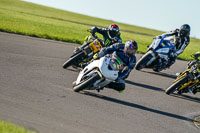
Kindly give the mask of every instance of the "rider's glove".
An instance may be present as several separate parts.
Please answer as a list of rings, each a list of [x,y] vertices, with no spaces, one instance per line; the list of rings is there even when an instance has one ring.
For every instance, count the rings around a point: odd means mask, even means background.
[[[162,36],[157,36],[154,38],[158,39],[162,39]]]
[[[96,53],[95,55],[94,53],[93,59],[98,59],[98,53]]]
[[[90,33],[91,31],[91,33],[96,32],[97,27],[95,26],[91,27]]]
[[[93,26],[90,31],[90,34],[91,32],[92,36],[96,34],[95,33],[97,32],[97,27],[95,26]]]

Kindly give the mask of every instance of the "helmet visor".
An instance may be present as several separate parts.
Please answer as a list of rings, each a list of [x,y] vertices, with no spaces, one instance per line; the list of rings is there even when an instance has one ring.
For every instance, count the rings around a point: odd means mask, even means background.
[[[118,31],[116,30],[109,30],[109,33],[112,38],[116,37],[118,33]]]
[[[126,50],[126,55],[127,53],[130,57],[130,55],[134,55],[135,54],[137,50],[136,49],[132,49],[128,48]]]
[[[180,30],[180,36],[187,36],[189,32],[185,30]]]

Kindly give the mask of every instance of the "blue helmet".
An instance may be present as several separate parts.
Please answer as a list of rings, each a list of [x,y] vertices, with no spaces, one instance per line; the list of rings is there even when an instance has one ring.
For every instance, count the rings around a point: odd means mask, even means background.
[[[125,43],[124,52],[124,53],[130,56],[135,54],[138,49],[138,46],[136,41],[134,40],[129,40]]]

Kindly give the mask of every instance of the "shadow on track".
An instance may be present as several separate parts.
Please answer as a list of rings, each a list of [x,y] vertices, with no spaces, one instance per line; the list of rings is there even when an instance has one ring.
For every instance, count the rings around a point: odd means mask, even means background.
[[[97,98],[108,101],[119,104],[126,106],[129,106],[130,107],[139,109],[154,113],[159,114],[165,116],[166,116],[177,119],[186,121],[193,122],[193,120],[184,116],[174,114],[158,110],[147,107],[140,105],[125,101],[109,97],[94,93],[86,91],[83,91],[83,94],[89,96]]]
[[[178,77],[175,75],[169,74],[161,72],[154,72],[141,70],[141,72],[149,73],[152,74],[165,77],[175,79]]]
[[[125,80],[126,83],[129,84],[141,87],[148,89],[159,91],[163,91],[163,92],[165,91],[161,88],[149,85],[146,85],[141,83],[137,83],[129,80]]]
[[[141,83],[137,83],[129,80],[125,80],[127,84],[136,85],[134,86],[143,87],[144,88],[153,90],[158,91],[164,92],[165,90],[161,88],[149,85],[146,85]],[[192,101],[195,102],[200,103],[200,98],[195,97],[182,94],[183,95],[179,95],[174,93],[169,96],[172,96],[186,100]]]
[[[179,98],[186,100],[192,101],[195,102],[200,103],[200,98],[195,97],[187,95],[182,94],[180,95],[174,93],[169,96],[171,96]]]

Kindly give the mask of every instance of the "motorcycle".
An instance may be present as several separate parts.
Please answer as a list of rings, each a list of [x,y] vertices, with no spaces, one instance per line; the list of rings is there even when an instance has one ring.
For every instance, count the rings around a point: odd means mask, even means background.
[[[197,69],[198,69],[197,67],[197,63],[198,59],[193,55],[191,56],[196,59],[194,60],[196,61],[189,62],[187,67],[185,71],[179,74],[178,75],[176,79],[177,80],[174,80],[173,84],[165,90],[165,93],[169,95],[170,94],[176,91],[179,94],[190,92],[193,92],[191,91],[197,89],[197,87],[199,83],[200,75]]]
[[[168,40],[164,38],[160,37],[156,37],[151,45],[148,47],[147,52],[147,53],[142,56],[137,62],[135,68],[137,69],[135,70],[140,70],[144,68],[153,68],[154,71],[158,71],[157,72],[167,68],[170,56],[173,56],[173,51],[175,50],[175,46],[173,44],[173,40]],[[159,71],[158,69],[159,67]]]
[[[110,83],[118,78],[118,74],[119,70],[121,70],[120,66],[123,66],[121,65],[119,60],[115,60],[111,57],[108,55],[105,56],[100,58],[101,59],[95,60],[94,60],[82,70],[79,74],[77,79],[73,84],[73,89],[76,93],[77,92],[84,90],[95,90],[100,91],[104,87]]]
[[[70,66],[77,67],[81,67],[81,64],[85,63],[90,61],[95,53],[99,52],[103,45],[103,41],[100,39],[95,35],[96,36],[87,36],[85,40],[85,43],[80,46],[80,47],[75,49],[74,52],[70,58],[63,64],[63,68],[65,69],[69,67]],[[90,32],[89,29],[88,32]]]

